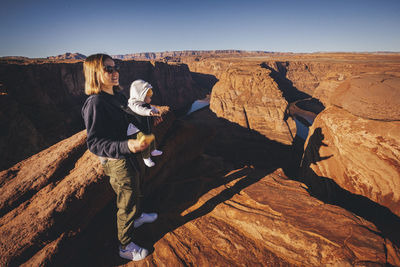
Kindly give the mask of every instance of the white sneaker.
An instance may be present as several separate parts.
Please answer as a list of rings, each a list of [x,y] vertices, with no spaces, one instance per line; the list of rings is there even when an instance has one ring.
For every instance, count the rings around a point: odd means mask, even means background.
[[[163,152],[159,150],[156,149],[152,151],[151,154],[153,156],[159,156],[163,154]]]
[[[145,158],[143,159],[146,166],[151,167],[155,166],[155,163],[150,159],[152,158]]]
[[[158,214],[156,213],[142,213],[140,217],[134,221],[134,228],[138,228],[139,227],[144,223],[151,223],[155,221],[158,217]]]
[[[148,250],[139,246],[132,242],[131,242],[123,249],[120,245],[119,249],[119,253],[120,257],[134,261],[138,261],[144,259],[148,254]]]

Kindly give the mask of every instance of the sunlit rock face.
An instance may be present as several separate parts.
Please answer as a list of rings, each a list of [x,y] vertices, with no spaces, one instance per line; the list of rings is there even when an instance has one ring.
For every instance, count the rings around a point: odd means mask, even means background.
[[[400,216],[400,137],[399,104],[399,78],[385,75],[368,75],[352,78],[341,85],[334,94],[331,101],[338,106],[331,106],[318,115],[310,131],[303,161],[303,165],[306,175],[315,175],[332,179],[341,187],[355,194],[364,196],[388,208],[396,215]]]
[[[320,54],[288,54],[253,57],[237,58],[215,58],[211,57],[195,58],[181,58],[187,64],[192,72],[211,74],[218,78],[231,66],[239,63],[249,65],[262,65],[271,70],[270,76],[275,80],[287,101],[292,102],[307,95],[318,99],[326,106],[330,105],[330,98],[338,86],[351,77],[368,73],[371,74],[381,74],[394,75],[400,77],[399,54],[387,55],[361,54],[341,53],[322,53]]]
[[[260,66],[253,66],[239,65],[228,68],[224,73],[220,75],[219,80],[213,88],[210,105],[211,109],[220,117],[227,119],[251,130],[255,130],[272,140],[279,141],[289,145],[292,141],[291,131],[295,133],[295,125],[293,120],[284,120],[285,112],[288,105],[277,85],[269,75],[270,71]]]
[[[375,120],[388,121],[400,121],[400,78],[392,75],[372,74],[374,75],[363,75],[353,77],[346,81],[337,88],[331,98],[332,104],[336,105],[359,117]]]

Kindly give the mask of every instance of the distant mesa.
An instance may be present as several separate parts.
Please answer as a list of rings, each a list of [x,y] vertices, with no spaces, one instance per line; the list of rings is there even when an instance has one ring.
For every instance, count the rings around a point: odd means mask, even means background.
[[[154,52],[150,52],[138,53],[119,55],[114,55],[113,58],[123,60],[165,60],[174,59],[182,57],[201,56],[210,56],[214,57],[223,56],[227,56],[227,55],[231,56],[238,55],[236,56],[253,55],[263,55],[272,54],[275,52],[259,51],[233,50],[185,50],[183,51],[176,51]]]
[[[29,59],[28,57],[20,56],[4,56],[0,57],[0,59],[5,60],[24,60]]]
[[[115,59],[124,60],[157,60],[171,62],[180,62],[181,58],[190,57],[199,57],[203,58],[212,57],[223,57],[258,56],[286,54],[289,53],[285,53],[262,51],[231,50],[187,50],[183,51],[176,51],[154,52],[149,52],[125,54],[113,55],[111,56]],[[43,63],[49,60],[54,61],[64,60],[75,61],[80,60],[84,60],[88,57],[79,53],[72,53],[68,52],[60,55],[45,57],[47,58],[33,58],[18,56],[10,56],[0,57],[0,61],[4,61],[10,63],[20,63],[24,64],[31,63]]]
[[[86,59],[86,56],[82,54],[78,53],[71,53],[67,52],[67,53],[61,55],[55,56],[51,56],[46,58],[48,59],[57,60],[61,60],[65,59],[70,60],[82,60]]]

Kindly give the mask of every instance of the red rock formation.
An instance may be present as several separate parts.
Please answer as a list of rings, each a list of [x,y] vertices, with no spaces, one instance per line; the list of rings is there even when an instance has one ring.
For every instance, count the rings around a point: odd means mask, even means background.
[[[4,94],[0,95],[0,115],[1,125],[0,148],[2,152],[0,156],[0,170],[23,159],[51,145],[72,135],[82,128],[80,109],[84,99],[82,92],[83,76],[80,72],[82,64],[41,64],[25,65],[8,64],[0,66],[0,80]]]
[[[219,116],[237,123],[242,126],[259,132],[269,138],[275,140],[285,143],[291,143],[292,139],[291,132],[295,132],[295,126],[293,120],[284,121],[284,115],[288,102],[283,98],[282,93],[278,88],[276,84],[270,76],[270,71],[256,65],[244,64],[231,64],[227,69],[223,69],[223,73],[217,76],[219,80],[213,88],[210,104],[211,109]]]
[[[390,57],[382,57],[380,62],[376,62],[372,55],[369,55],[365,58],[352,58],[349,54],[348,58],[341,59],[334,56],[328,57],[325,59],[307,59],[299,61],[295,60],[282,62],[266,62],[270,65],[274,67],[277,71],[285,76],[288,80],[292,82],[294,87],[301,91],[306,93],[318,99],[326,105],[331,104],[329,100],[332,94],[339,85],[344,82],[347,78],[364,73],[388,73],[397,72],[399,75],[399,63],[395,61],[392,61]],[[368,56],[371,59],[368,61]]]
[[[357,116],[369,119],[388,121],[400,121],[400,77],[389,75],[383,75],[375,74],[373,75],[369,75],[355,76],[347,80],[335,90],[331,100],[332,104],[339,106]]]
[[[337,53],[335,54],[318,53],[314,54],[275,54],[259,56],[236,58],[220,57],[222,58],[202,58],[196,61],[192,58],[181,58],[182,62],[188,64],[191,71],[194,72],[212,74],[218,78],[229,66],[238,62],[249,64],[258,65],[262,64],[270,69],[274,78],[287,101],[291,102],[305,97],[298,93],[300,92],[305,93],[320,100],[323,104],[328,105],[330,104],[329,100],[331,95],[337,87],[349,77],[366,73],[384,73],[399,76],[400,63],[399,62],[400,56],[397,54],[365,54]]]
[[[78,150],[85,146],[85,133],[81,132],[71,138],[71,146],[64,146],[68,139],[29,159],[20,163],[12,169],[1,173],[3,183],[1,196],[13,195],[12,203],[9,199],[5,211],[18,204],[15,208],[4,215],[0,220],[0,243],[1,265],[19,265],[28,261],[35,255],[44,262],[34,262],[33,265],[45,264],[52,256],[50,248],[59,246],[76,235],[93,217],[112,197],[109,188],[105,187],[106,181],[103,177],[99,164],[95,164],[95,157],[89,153],[85,153],[80,159],[76,154],[72,159],[71,149]],[[71,165],[67,167],[53,162],[58,157],[54,155],[60,155],[60,161],[72,161]],[[50,175],[58,172],[56,177]],[[17,188],[20,183],[22,188]],[[50,176],[46,175],[49,170]],[[98,194],[102,194],[100,199]]]
[[[309,196],[301,183],[284,179],[274,174],[266,175],[266,173],[247,168],[229,173],[221,177],[210,177],[210,179],[225,179],[230,181],[206,193],[192,206],[181,213],[181,219],[185,224],[166,234],[155,245],[155,251],[143,264],[176,266],[191,265],[222,265],[226,266],[237,265],[290,266],[291,264],[301,266],[323,266],[327,265],[350,266],[370,263],[380,265],[387,263],[395,265],[399,264],[399,255],[393,250],[397,248],[388,240],[373,233],[376,229],[374,225],[363,220],[351,213],[337,207],[324,204]],[[194,182],[188,181],[186,185],[181,185],[182,190]],[[385,249],[391,252],[386,255]],[[169,220],[165,217],[164,222]]]
[[[369,76],[355,77],[346,82],[339,88],[332,102],[344,107],[342,108],[331,106],[318,115],[311,129],[303,161],[306,176],[317,176],[330,178],[344,189],[353,193],[367,197],[383,206],[388,207],[395,215],[400,216],[400,122],[391,120],[399,118],[397,101],[398,97],[393,98],[398,92],[399,79],[391,76]]]
[[[221,75],[219,82],[213,88],[210,104],[211,109],[219,116],[227,119],[240,125],[259,132],[270,139],[289,144],[293,141],[290,133],[296,132],[294,122],[290,119],[287,124],[284,120],[284,116],[288,103],[283,97],[276,84],[269,76],[269,72],[259,67],[249,69],[241,68],[233,68],[226,70],[225,74]]]

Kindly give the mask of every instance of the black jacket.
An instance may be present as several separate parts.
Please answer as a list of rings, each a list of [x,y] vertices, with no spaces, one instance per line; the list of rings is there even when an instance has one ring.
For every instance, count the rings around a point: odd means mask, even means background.
[[[128,124],[127,115],[121,107],[126,107],[127,99],[123,94],[116,92],[112,95],[109,94],[102,91],[100,94],[90,96],[85,102],[82,108],[82,114],[87,132],[87,141],[88,149],[93,153],[99,156],[121,159],[121,158],[125,158],[131,154],[128,145],[127,132]]]

